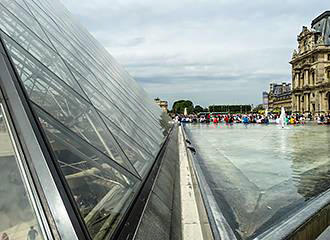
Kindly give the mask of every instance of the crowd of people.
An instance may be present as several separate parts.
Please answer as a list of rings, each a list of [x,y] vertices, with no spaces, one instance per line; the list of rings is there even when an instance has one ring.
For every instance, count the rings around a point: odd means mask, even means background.
[[[227,124],[242,123],[247,124],[252,123],[263,124],[276,123],[278,124],[280,120],[280,114],[272,114],[274,113],[262,114],[253,113],[247,114],[215,114],[210,113],[198,115],[194,114],[186,115],[175,115],[173,119],[177,122],[188,123],[213,123],[217,124],[222,122]],[[286,114],[285,121],[286,124],[304,124],[307,122],[316,122],[319,124],[325,125],[330,124],[330,114],[324,115],[312,116],[312,114],[305,115],[301,114]]]

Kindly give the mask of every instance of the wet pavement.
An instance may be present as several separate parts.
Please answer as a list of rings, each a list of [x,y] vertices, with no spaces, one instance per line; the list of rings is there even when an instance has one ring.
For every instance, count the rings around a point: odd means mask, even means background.
[[[198,154],[196,159],[201,167],[202,171],[219,207],[238,237],[244,239],[251,239],[271,226],[279,222],[303,206],[309,200],[330,188],[330,127],[311,124],[292,126],[288,126],[283,129],[276,125],[263,125],[251,124],[247,126],[240,124],[231,125],[219,124],[186,124],[185,128],[188,136],[197,149]]]

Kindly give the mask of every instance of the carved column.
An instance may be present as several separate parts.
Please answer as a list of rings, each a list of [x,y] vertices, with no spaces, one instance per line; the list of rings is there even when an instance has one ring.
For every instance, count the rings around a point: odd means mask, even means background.
[[[322,112],[323,108],[323,100],[322,102],[323,98],[322,100],[323,96],[322,92],[319,92],[319,112]]]
[[[304,85],[305,86],[309,85],[309,70],[306,70],[305,72]]]
[[[308,93],[308,112],[312,111],[311,110],[311,93]]]
[[[295,80],[296,88],[299,88],[300,84],[300,74],[297,72],[295,75]]]

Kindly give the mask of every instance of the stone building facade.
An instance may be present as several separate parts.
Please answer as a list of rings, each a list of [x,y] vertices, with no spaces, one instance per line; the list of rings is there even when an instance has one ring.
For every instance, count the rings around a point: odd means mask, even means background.
[[[304,26],[301,33],[297,36],[298,46],[298,50],[294,50],[293,56],[290,63],[292,66],[292,100],[293,112],[306,114],[311,113],[314,115],[318,115],[330,113],[330,11],[327,11],[313,20],[311,30]]]
[[[270,85],[270,89],[268,95],[268,109],[269,111],[280,110],[283,106],[287,112],[291,112],[292,110],[292,100],[291,87],[291,83],[286,83],[284,82],[280,84],[272,83]]]
[[[168,102],[160,99],[158,98],[154,99],[154,100],[156,103],[157,104],[160,106],[163,112],[168,113]]]

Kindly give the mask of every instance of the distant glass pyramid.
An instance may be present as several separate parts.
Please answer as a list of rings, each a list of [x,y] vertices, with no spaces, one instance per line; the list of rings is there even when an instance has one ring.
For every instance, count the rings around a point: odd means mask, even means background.
[[[70,199],[74,200],[92,239],[103,239],[114,231],[134,198],[154,162],[169,129],[167,116],[148,97],[146,93],[135,81],[89,33],[75,21],[69,12],[56,0],[0,0],[0,34],[3,45],[15,75],[11,80],[20,88],[27,104],[25,108],[32,112],[31,121],[35,121],[48,149],[56,173],[50,173],[60,178]],[[34,166],[38,172],[38,166]]]

